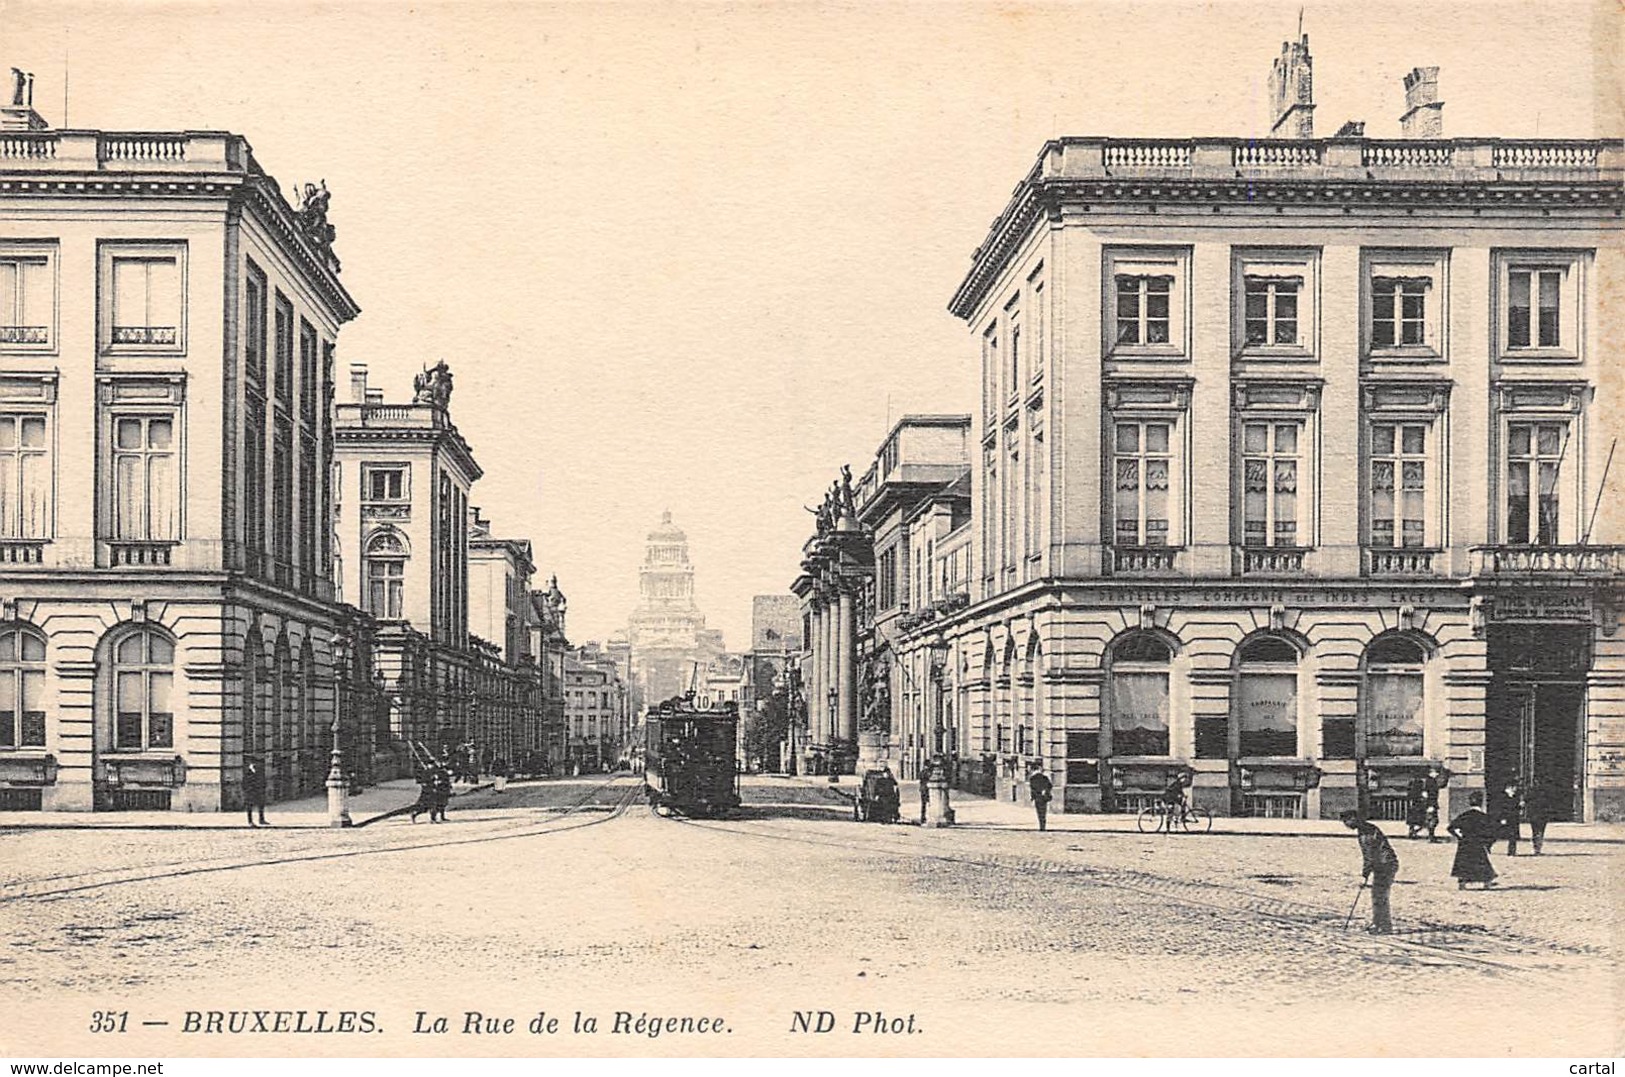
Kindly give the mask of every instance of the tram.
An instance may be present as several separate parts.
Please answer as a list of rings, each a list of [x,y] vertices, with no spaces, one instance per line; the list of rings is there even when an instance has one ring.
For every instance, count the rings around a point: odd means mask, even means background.
[[[650,804],[658,813],[710,818],[740,807],[739,770],[736,759],[737,704],[727,701],[709,709],[695,706],[692,692],[654,706],[645,720],[644,782]]]

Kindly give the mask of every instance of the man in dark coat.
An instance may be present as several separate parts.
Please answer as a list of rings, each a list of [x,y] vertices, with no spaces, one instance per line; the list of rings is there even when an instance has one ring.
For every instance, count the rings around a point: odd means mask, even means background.
[[[446,812],[452,793],[453,780],[451,771],[448,766],[442,765],[435,768],[433,779],[433,803],[430,813],[430,822],[445,822]]]
[[[1423,788],[1425,805],[1424,810],[1424,825],[1428,832],[1429,843],[1440,841],[1436,834],[1439,818],[1439,774],[1431,769],[1424,779]]]
[[[1372,894],[1372,932],[1380,934],[1392,933],[1390,906],[1391,889],[1399,866],[1398,858],[1386,836],[1376,825],[1364,819],[1354,810],[1346,810],[1340,814],[1343,824],[1356,831],[1363,858],[1362,869],[1363,878],[1370,883]]]
[[[1425,784],[1423,778],[1419,776],[1411,778],[1407,789],[1406,822],[1408,839],[1416,839],[1427,825],[1427,800]]]
[[[1525,814],[1529,823],[1532,843],[1535,855],[1542,855],[1546,828],[1551,816],[1551,806],[1547,786],[1537,778],[1531,781],[1525,794]]]
[[[1037,818],[1038,828],[1041,832],[1046,830],[1048,804],[1051,799],[1053,786],[1051,780],[1041,767],[1033,770],[1028,779],[1030,794]]]
[[[1469,882],[1480,882],[1486,890],[1495,885],[1496,872],[1489,859],[1488,853],[1499,835],[1497,825],[1483,810],[1483,793],[1475,792],[1469,796],[1469,809],[1452,820],[1447,829],[1459,842],[1450,874],[1458,880],[1458,889],[1465,889]]]
[[[265,778],[260,760],[249,756],[245,761],[242,783],[247,819],[250,826],[254,826],[256,811],[258,816],[258,825],[268,825],[264,812],[266,796]]]
[[[419,814],[429,813],[432,821],[435,808],[435,768],[430,765],[420,770],[417,780],[420,787],[418,799],[412,807],[410,814],[410,822],[414,824]]]

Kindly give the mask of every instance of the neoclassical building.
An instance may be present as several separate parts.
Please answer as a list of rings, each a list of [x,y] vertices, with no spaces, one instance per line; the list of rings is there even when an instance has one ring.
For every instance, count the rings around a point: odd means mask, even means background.
[[[1471,791],[1537,781],[1559,819],[1625,818],[1625,636],[1620,635],[1623,457],[1614,451],[1625,402],[1620,350],[1625,278],[1620,239],[1625,147],[1620,142],[1444,138],[1435,69],[1408,76],[1402,139],[1364,138],[1360,124],[1314,139],[1307,38],[1283,51],[1274,83],[1282,138],[1058,139],[1047,144],[980,246],[950,305],[980,354],[981,396],[972,449],[973,564],[968,608],[914,629],[911,647],[940,647],[942,674],[934,706],[951,717],[958,755],[996,773],[1000,795],[1023,796],[1026,772],[1046,769],[1069,810],[1134,810],[1176,773],[1192,773],[1196,801],[1222,813],[1325,817],[1352,805],[1383,816],[1398,811],[1408,781],[1431,769],[1445,773],[1450,811]]]
[[[331,582],[332,367],[337,331],[359,311],[340,280],[326,189],[307,184],[297,209],[258,164],[243,136],[222,132],[121,132],[51,129],[30,105],[0,109],[0,695],[0,808],[45,810],[138,809],[219,810],[239,803],[244,758],[262,758],[272,799],[317,791],[326,775],[337,707],[366,693],[366,621],[339,606]]]

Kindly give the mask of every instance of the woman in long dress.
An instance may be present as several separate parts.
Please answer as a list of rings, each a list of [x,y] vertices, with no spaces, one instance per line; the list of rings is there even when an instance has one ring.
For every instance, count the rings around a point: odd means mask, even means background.
[[[1452,820],[1447,829],[1458,841],[1451,872],[1458,882],[1458,889],[1465,889],[1469,882],[1479,882],[1486,889],[1494,886],[1497,874],[1490,861],[1488,852],[1500,834],[1498,824],[1483,811],[1483,793],[1473,792],[1469,798],[1469,809]]]

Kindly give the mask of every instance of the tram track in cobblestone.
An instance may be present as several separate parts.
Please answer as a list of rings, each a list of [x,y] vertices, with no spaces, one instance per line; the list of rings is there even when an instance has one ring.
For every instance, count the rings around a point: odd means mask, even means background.
[[[1149,896],[1193,910],[1264,921],[1287,930],[1309,932],[1364,955],[1380,954],[1447,963],[1495,974],[1526,978],[1559,974],[1565,970],[1548,964],[1553,954],[1570,958],[1609,959],[1602,950],[1565,946],[1551,941],[1424,922],[1417,929],[1393,936],[1345,930],[1346,912],[1256,893],[1244,888],[1175,878],[1142,871],[1085,865],[1047,857],[972,852],[946,853],[893,842],[840,840],[786,832],[762,821],[731,822],[678,818],[679,822],[699,829],[757,839],[819,846],[872,855],[897,855],[986,870],[1068,877],[1102,886]],[[1535,965],[1511,963],[1515,958],[1546,959],[1546,964]],[[1461,946],[1475,946],[1479,952],[1465,952]]]
[[[119,885],[288,864],[337,860],[376,855],[438,849],[559,834],[603,824],[622,817],[642,792],[641,785],[630,781],[603,813],[589,818],[577,818],[605,805],[595,803],[604,791],[627,779],[627,775],[616,775],[588,790],[584,795],[539,823],[528,819],[508,821],[474,835],[441,839],[413,840],[409,831],[385,844],[339,850],[296,852],[279,855],[180,861],[114,872],[85,872],[68,875],[48,876],[0,887],[0,907],[23,900],[47,900]],[[283,831],[291,835],[311,834],[309,830]]]

